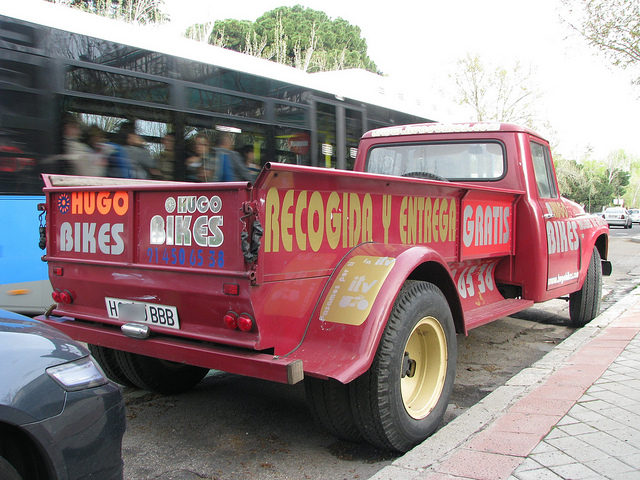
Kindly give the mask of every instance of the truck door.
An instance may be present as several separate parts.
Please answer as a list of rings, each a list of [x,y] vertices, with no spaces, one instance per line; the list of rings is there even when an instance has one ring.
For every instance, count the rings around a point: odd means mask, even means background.
[[[577,283],[580,270],[580,257],[581,245],[577,222],[570,215],[559,194],[552,164],[549,147],[531,140],[531,153],[537,186],[538,200],[541,208],[546,230],[547,250],[547,290],[553,290],[570,284]]]

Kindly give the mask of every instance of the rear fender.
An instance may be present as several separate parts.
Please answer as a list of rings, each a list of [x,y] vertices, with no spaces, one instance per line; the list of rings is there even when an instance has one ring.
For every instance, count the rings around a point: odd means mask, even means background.
[[[348,383],[362,374],[370,367],[392,308],[402,286],[408,278],[431,281],[454,297],[447,296],[455,316],[462,310],[449,271],[443,258],[431,248],[424,246],[402,246],[370,243],[358,246],[340,263],[328,281],[315,310],[304,338],[298,347],[286,356],[303,361],[305,374],[322,378],[333,378],[343,383]],[[438,279],[429,277],[436,271]]]

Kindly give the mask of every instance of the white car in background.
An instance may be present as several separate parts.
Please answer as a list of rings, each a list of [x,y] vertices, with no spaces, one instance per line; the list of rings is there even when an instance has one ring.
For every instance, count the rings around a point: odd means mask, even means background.
[[[639,223],[640,225],[640,209],[636,208],[631,208],[633,209],[629,209],[629,212],[631,217],[632,223]]]
[[[631,216],[626,208],[622,207],[607,207],[604,213],[604,218],[610,226],[621,226],[625,228],[632,228],[632,223]]]

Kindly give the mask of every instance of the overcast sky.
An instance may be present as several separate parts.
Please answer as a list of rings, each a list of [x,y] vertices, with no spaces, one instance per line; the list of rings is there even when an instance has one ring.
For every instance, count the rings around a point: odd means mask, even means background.
[[[333,19],[340,17],[361,28],[363,37],[367,40],[369,56],[384,74],[412,85],[423,85],[435,96],[443,96],[437,86],[447,82],[447,73],[453,70],[456,61],[470,52],[493,64],[511,65],[517,60],[536,69],[536,80],[539,90],[545,94],[539,107],[557,133],[557,138],[549,138],[564,156],[579,157],[590,145],[600,157],[618,148],[640,157],[640,87],[631,86],[632,72],[612,67],[605,58],[571,32],[567,25],[560,22],[557,7],[559,0],[456,0],[440,1],[426,0],[384,1],[301,0],[288,3],[278,0],[164,0],[176,30],[194,22],[230,18],[254,20],[265,12],[282,5],[300,5],[324,12]]]

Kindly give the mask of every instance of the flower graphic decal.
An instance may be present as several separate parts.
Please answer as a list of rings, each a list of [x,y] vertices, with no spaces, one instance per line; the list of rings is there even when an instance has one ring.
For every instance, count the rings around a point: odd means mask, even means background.
[[[69,210],[71,202],[70,203],[70,198],[68,194],[61,194],[58,198],[57,202],[59,211],[63,214],[66,214]]]

